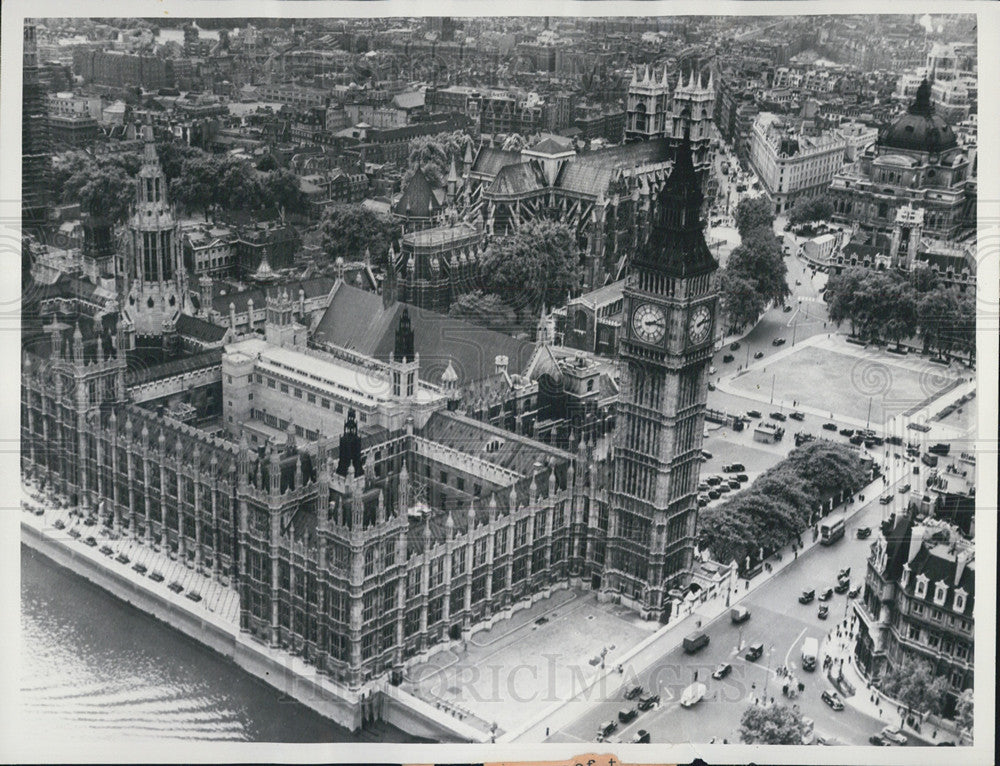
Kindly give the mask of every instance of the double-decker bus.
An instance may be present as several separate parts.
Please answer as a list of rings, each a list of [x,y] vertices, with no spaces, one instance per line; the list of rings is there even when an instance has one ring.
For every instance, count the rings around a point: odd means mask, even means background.
[[[845,533],[845,515],[841,513],[839,514],[833,514],[822,519],[819,524],[820,532],[820,543],[823,545],[830,545],[843,537]]]

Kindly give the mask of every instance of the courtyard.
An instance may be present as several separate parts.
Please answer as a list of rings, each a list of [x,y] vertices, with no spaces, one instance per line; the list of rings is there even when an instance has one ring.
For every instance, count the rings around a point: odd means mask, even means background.
[[[404,688],[432,704],[468,716],[463,720],[480,727],[497,724],[497,735],[523,727],[540,718],[544,711],[584,690],[601,673],[602,651],[605,667],[614,667],[627,652],[662,626],[658,623],[641,621],[635,613],[615,604],[598,604],[592,590],[559,590],[487,630],[475,633],[468,642],[435,654],[428,662],[409,668]]]
[[[848,346],[842,339],[815,338],[816,343],[807,343],[761,365],[753,365],[748,371],[728,382],[733,393],[742,393],[775,409],[799,408],[876,426],[885,425],[891,418],[926,405],[955,386],[960,380],[949,368],[933,365],[918,357],[895,357],[887,353]]]

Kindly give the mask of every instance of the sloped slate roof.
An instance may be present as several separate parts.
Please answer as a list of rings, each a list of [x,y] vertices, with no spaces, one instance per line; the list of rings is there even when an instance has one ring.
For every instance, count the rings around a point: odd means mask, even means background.
[[[225,336],[228,329],[186,314],[181,314],[176,323],[176,328],[179,335],[206,343],[220,342]]]
[[[509,372],[520,374],[528,364],[534,351],[534,344],[429,310],[398,302],[384,308],[381,296],[342,283],[337,286],[329,307],[317,325],[313,337],[316,341],[329,343],[386,361],[394,350],[396,330],[403,307],[407,308],[414,333],[415,350],[421,357],[420,378],[438,385],[450,361],[458,377],[459,387],[495,374],[495,356],[507,355]]]
[[[537,161],[530,161],[504,166],[500,170],[487,190],[487,194],[491,196],[521,195],[544,190],[548,186],[543,172]]]
[[[521,153],[516,151],[505,151],[484,145],[479,151],[473,164],[471,172],[493,177],[505,166],[522,162]]]
[[[407,215],[421,217],[429,217],[439,209],[442,205],[444,197],[443,190],[433,188],[423,172],[416,172],[409,180],[399,199],[393,207],[393,213],[403,216]]]

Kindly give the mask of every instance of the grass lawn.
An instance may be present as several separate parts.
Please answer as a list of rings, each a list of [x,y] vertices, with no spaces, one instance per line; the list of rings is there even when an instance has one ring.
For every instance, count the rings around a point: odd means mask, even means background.
[[[895,364],[893,359],[860,358],[814,347],[806,347],[779,361],[751,371],[732,382],[734,388],[770,396],[773,380],[774,406],[792,407],[794,401],[803,406],[858,420],[866,420],[871,398],[871,424],[879,424],[944,392],[956,379],[944,369],[917,371]]]

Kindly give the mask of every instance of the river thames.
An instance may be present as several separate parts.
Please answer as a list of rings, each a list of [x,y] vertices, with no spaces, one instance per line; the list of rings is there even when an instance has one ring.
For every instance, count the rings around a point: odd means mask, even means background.
[[[384,723],[355,735],[243,672],[236,665],[23,546],[21,550],[22,705],[21,732],[26,741],[51,739],[56,731],[61,740],[100,746],[142,740],[319,743],[342,742],[412,742],[418,740]]]

